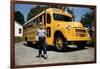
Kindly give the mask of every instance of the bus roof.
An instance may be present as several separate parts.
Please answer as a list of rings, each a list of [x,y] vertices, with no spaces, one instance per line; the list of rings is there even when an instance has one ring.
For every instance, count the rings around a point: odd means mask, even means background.
[[[45,10],[50,11],[51,11],[51,12],[60,14],[65,15],[71,17],[73,16],[68,12],[61,9],[55,8],[49,8]]]
[[[56,13],[64,15],[71,17],[73,16],[71,14],[60,9],[54,8],[49,8],[45,10],[40,13],[34,17],[32,18],[23,25],[23,26],[27,24],[36,18],[40,16],[45,13],[45,11]]]

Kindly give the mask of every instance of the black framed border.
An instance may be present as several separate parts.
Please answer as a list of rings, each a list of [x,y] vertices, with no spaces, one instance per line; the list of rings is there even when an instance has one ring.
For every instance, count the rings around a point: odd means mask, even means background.
[[[11,56],[10,55],[10,60],[11,64],[10,62],[10,68],[14,69],[15,68],[21,68],[36,67],[51,66],[66,65],[72,65],[81,64],[85,64],[96,63],[96,6],[94,5],[88,5],[74,4],[69,4],[65,3],[67,4],[58,3],[54,3],[40,2],[26,1],[20,1],[14,0],[16,1],[11,0],[10,3],[11,3],[10,6],[11,4],[10,9],[10,16],[11,14],[10,21],[11,21],[10,28],[10,44],[11,44],[10,48],[10,52]],[[35,4],[39,5],[37,4],[42,5],[59,5],[63,6],[78,7],[85,7],[94,8],[94,21],[95,33],[94,31],[95,35],[95,38],[94,36],[95,41],[94,44],[95,42],[94,46],[95,44],[94,48],[94,52],[95,50],[94,55],[94,61],[91,61],[87,62],[89,61],[85,62],[78,62],[64,63],[57,63],[53,64],[55,63],[49,64],[44,64],[30,65],[20,65],[16,66],[15,61],[16,63],[15,58],[15,37],[14,36],[15,32],[14,34],[15,30],[14,27],[15,29],[14,24],[14,17],[15,13],[14,15],[15,4]]]

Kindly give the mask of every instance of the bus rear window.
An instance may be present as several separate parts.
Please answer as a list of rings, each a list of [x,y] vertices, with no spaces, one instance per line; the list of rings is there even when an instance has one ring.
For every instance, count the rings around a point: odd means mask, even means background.
[[[72,18],[71,17],[59,14],[55,14],[54,12],[53,16],[54,20],[60,21],[71,22],[72,20]]]

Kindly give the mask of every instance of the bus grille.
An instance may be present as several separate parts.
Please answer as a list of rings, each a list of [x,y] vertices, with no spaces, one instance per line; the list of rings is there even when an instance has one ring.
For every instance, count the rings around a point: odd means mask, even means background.
[[[80,29],[75,29],[75,34],[76,36],[85,37],[86,35],[86,30]]]

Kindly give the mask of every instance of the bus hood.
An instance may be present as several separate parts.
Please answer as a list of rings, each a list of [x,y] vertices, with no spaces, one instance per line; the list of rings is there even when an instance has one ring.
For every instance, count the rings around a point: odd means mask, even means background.
[[[67,27],[83,27],[82,23],[78,22],[58,22],[56,21],[55,23],[55,27],[64,27],[62,28]]]
[[[67,26],[76,27],[83,27],[82,23],[78,22],[67,22],[67,24],[66,22]]]

